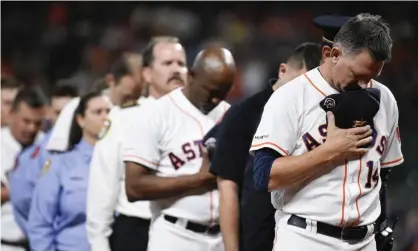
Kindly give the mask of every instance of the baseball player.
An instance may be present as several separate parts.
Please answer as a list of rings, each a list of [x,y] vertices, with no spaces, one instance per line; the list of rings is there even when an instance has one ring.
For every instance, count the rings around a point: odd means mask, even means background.
[[[249,148],[258,125],[265,104],[276,89],[305,72],[317,67],[321,59],[320,45],[313,43],[303,43],[294,50],[286,62],[280,64],[279,79],[272,84],[267,84],[263,90],[232,106],[224,116],[222,121],[209,132],[207,136],[208,140],[216,141],[216,145],[211,163],[210,172],[217,176],[217,182],[220,195],[220,223],[226,251],[233,251],[271,250],[274,237],[274,216],[275,210],[271,204],[270,193],[266,191],[256,191],[253,184],[253,160],[247,157]],[[216,136],[210,138],[209,133]]]
[[[403,159],[398,131],[398,110],[395,98],[388,88],[372,79],[379,74],[386,60],[390,58],[392,43],[389,26],[380,17],[367,14],[359,14],[345,23],[336,36],[330,54],[331,60],[327,61],[318,68],[310,71],[295,79],[275,92],[265,106],[264,111],[250,150],[254,157],[254,183],[259,188],[272,190],[272,200],[274,207],[282,212],[282,216],[276,219],[276,237],[273,250],[330,250],[376,250],[376,244],[374,240],[375,222],[380,214],[379,191],[381,184],[379,176],[380,169],[401,164]],[[350,122],[354,128],[342,129],[335,125],[335,116],[331,113],[325,113],[319,103],[327,97],[334,94],[347,94],[351,91],[373,87],[380,92],[380,106],[377,106],[376,115],[370,119],[375,128],[362,118]],[[335,106],[335,100],[331,99],[324,103],[331,107]],[[352,109],[359,108],[351,102]]]
[[[231,89],[235,74],[235,65],[233,57],[228,50],[217,47],[211,47],[199,53],[190,71],[188,85],[181,89],[177,89],[148,106],[144,106],[137,116],[147,118],[146,120],[136,120],[131,126],[125,141],[124,161],[126,162],[126,186],[127,196],[130,201],[145,200],[151,200],[151,206],[154,219],[150,229],[149,251],[156,251],[167,250],[176,251],[223,250],[222,238],[218,221],[218,193],[215,189],[216,183],[215,177],[208,172],[209,164],[206,150],[202,147],[201,142],[204,136],[215,124],[229,107],[223,100]]]
[[[87,231],[92,250],[103,251],[113,251],[146,250],[148,242],[148,236],[151,214],[148,201],[129,203],[126,198],[124,177],[124,165],[122,159],[122,149],[121,145],[124,132],[128,132],[126,127],[130,120],[145,119],[135,116],[138,108],[158,98],[150,95],[147,99],[143,97],[128,106],[123,106],[113,111],[101,140],[96,144],[91,165],[87,205]],[[159,84],[165,86],[157,96],[161,96],[184,84],[187,76],[186,57],[183,47],[179,45],[178,39],[173,37],[155,37],[144,51],[145,59],[144,65],[148,67],[157,68],[169,61],[172,65],[163,71],[168,73],[165,79],[161,78]],[[149,85],[155,85],[153,80]],[[173,76],[179,77],[174,80]],[[153,91],[153,95],[158,94]],[[171,84],[166,85],[167,81]],[[133,101],[137,100],[135,96]],[[116,219],[114,216],[116,210]]]

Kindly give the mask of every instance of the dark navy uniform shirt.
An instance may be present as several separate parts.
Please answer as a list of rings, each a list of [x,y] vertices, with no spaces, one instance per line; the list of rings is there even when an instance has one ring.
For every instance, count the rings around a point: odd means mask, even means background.
[[[271,250],[273,245],[274,237],[274,225],[275,227],[274,214],[275,210],[271,204],[270,193],[263,191],[257,191],[254,186],[253,177],[253,158],[249,154],[249,149],[255,132],[259,122],[265,105],[273,92],[273,88],[269,85],[266,89],[232,106],[225,115],[221,123],[214,128],[208,134],[212,134],[215,130],[216,147],[211,160],[211,166],[210,171],[217,176],[233,181],[238,185],[240,193],[241,213],[241,239],[241,250]]]

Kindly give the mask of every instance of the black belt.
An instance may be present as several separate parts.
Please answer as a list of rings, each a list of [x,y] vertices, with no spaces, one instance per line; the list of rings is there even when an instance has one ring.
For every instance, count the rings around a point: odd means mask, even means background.
[[[218,224],[210,226],[192,222],[191,221],[187,221],[186,228],[187,229],[194,232],[199,233],[206,233],[210,235],[216,235],[220,233],[220,225]],[[164,219],[174,224],[179,220],[179,218],[167,215],[164,215]]]
[[[335,226],[320,222],[316,222],[317,233],[336,238],[348,241],[353,240],[361,240],[365,238],[368,232],[368,227],[366,226],[351,227],[343,228]],[[307,225],[305,218],[294,215],[292,214],[287,223],[290,225],[306,229]],[[376,232],[376,228],[374,228],[374,232]]]
[[[27,240],[25,239],[26,240],[10,241],[2,239],[1,239],[1,244],[8,246],[19,247],[26,249],[24,250],[29,250],[29,244]]]

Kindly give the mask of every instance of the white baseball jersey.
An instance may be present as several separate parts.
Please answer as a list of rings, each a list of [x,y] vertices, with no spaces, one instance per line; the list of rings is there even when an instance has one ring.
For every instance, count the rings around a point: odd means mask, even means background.
[[[132,203],[128,202],[125,189],[125,171],[124,164],[122,160],[122,140],[124,137],[124,133],[129,133],[126,126],[133,120],[141,119],[146,120],[137,116],[137,112],[144,103],[150,104],[148,100],[156,100],[153,98],[141,98],[136,106],[121,108],[118,106],[113,107],[109,115],[109,119],[101,139],[96,143],[90,166],[90,177],[88,190],[87,209],[87,217],[86,224],[88,237],[92,251],[110,251],[110,248],[108,239],[112,232],[111,224],[113,223],[115,211],[124,215],[146,219],[151,219],[151,214],[148,201],[143,201]]]
[[[143,107],[139,116],[147,119],[143,120],[138,119],[131,126],[125,142],[124,161],[135,162],[156,171],[158,176],[171,177],[196,174],[200,169],[202,163],[201,142],[204,136],[218,121],[229,107],[226,102],[222,102],[207,115],[201,112],[183,95],[182,88],[178,88],[156,101],[152,105]],[[151,202],[153,213],[158,215],[160,213],[201,223],[210,223],[218,220],[218,191],[216,190],[201,195],[169,198]]]
[[[369,87],[378,88],[381,92],[380,108],[374,119],[374,123],[377,133],[373,147],[365,156],[360,159],[346,163],[300,188],[285,189],[284,196],[280,199],[282,191],[272,191],[272,203],[278,209],[282,209],[284,213],[293,214],[313,220],[335,225],[366,225],[375,222],[380,213],[379,191],[381,186],[380,175],[379,177],[380,168],[397,166],[403,162],[403,158],[398,128],[398,108],[395,98],[388,88],[374,80],[369,83]],[[326,113],[318,104],[324,97],[338,92],[329,85],[316,68],[290,82],[276,91],[265,106],[261,121],[254,137],[250,151],[254,151],[266,147],[276,150],[283,156],[297,156],[307,152],[324,142],[326,135]]]

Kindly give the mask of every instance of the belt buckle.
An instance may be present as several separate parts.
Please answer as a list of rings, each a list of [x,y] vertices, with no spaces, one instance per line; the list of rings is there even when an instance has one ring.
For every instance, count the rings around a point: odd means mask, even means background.
[[[352,236],[359,235],[360,235],[359,232],[363,230],[361,229],[354,229],[346,228],[342,230],[341,238],[344,240],[363,240],[367,233],[367,228],[366,231],[363,235],[364,236],[362,236],[358,238]]]
[[[211,232],[210,234],[211,229],[213,229],[217,224],[215,222],[211,222],[207,227],[205,231],[205,234],[208,235],[209,234],[210,236]]]

